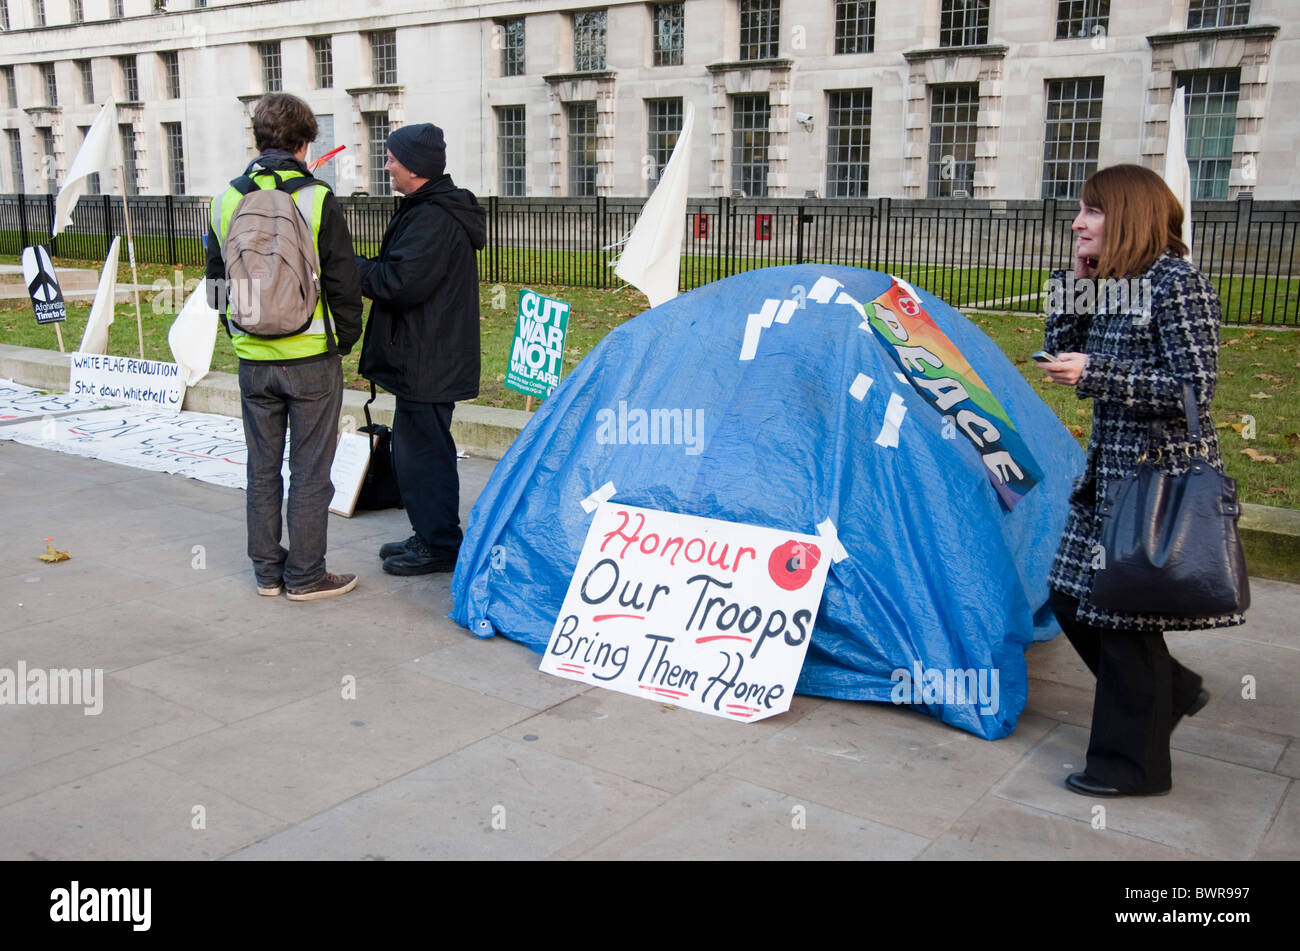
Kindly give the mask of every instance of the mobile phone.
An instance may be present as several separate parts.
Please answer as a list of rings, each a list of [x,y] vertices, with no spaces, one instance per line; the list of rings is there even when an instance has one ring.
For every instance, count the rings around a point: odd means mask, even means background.
[[[1050,362],[1054,363],[1059,361],[1057,357],[1043,350],[1040,350],[1032,354],[1032,359],[1040,363],[1046,363]]]

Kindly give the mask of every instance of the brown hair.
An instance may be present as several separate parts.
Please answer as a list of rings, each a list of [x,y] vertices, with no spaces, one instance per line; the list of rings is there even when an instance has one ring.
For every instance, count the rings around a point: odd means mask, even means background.
[[[318,124],[310,106],[300,98],[286,93],[270,93],[260,98],[253,114],[253,127],[256,146],[262,152],[272,149],[278,149],[292,153],[315,140],[318,133]]]
[[[1121,164],[1102,169],[1087,179],[1082,188],[1081,199],[1084,204],[1101,210],[1105,216],[1101,257],[1097,264],[1097,276],[1102,278],[1131,277],[1144,273],[1167,248],[1185,256],[1188,250],[1181,238],[1184,213],[1179,201],[1161,178],[1151,170],[1133,164]]]

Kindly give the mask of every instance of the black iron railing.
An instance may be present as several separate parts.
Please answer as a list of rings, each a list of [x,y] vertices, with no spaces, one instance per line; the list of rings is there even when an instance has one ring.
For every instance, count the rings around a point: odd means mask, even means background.
[[[843,264],[889,271],[963,308],[1040,312],[1047,272],[1070,263],[1075,202],[1048,200],[851,199],[690,199],[685,217],[679,283],[683,290],[753,268],[796,263]],[[480,279],[495,283],[616,287],[621,284],[610,267],[620,241],[636,224],[644,198],[487,198],[488,245],[479,255]],[[1194,260],[1219,289],[1225,322],[1300,325],[1300,267],[1297,262],[1300,203],[1243,200],[1200,202],[1193,207]],[[121,198],[86,196],[76,206],[72,226],[50,242],[53,196],[0,196],[0,253],[15,253],[32,244],[51,244],[56,255],[91,260],[102,259],[113,234],[125,234]],[[208,218],[208,200],[189,196],[142,196],[129,199],[137,259],[147,263],[201,265]],[[375,253],[398,198],[340,198],[357,250]]]

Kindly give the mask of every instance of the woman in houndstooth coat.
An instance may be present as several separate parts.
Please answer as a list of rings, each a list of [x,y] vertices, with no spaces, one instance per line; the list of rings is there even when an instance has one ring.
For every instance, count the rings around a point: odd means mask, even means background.
[[[1134,473],[1145,451],[1172,474],[1185,470],[1192,458],[1181,394],[1185,382],[1193,385],[1210,465],[1222,472],[1222,461],[1209,410],[1216,383],[1220,310],[1217,295],[1207,279],[1183,255],[1181,204],[1154,171],[1122,164],[1098,172],[1085,183],[1073,229],[1077,236],[1074,273],[1054,272],[1044,348],[1058,358],[1042,367],[1055,382],[1075,386],[1078,398],[1093,398],[1093,425],[1084,472],[1076,482],[1066,526],[1049,577],[1052,607],[1065,633],[1098,680],[1086,770],[1066,779],[1071,790],[1090,796],[1162,794],[1172,788],[1168,737],[1181,718],[1199,711],[1210,700],[1199,677],[1169,656],[1162,632],[1241,624],[1243,616],[1177,617],[1106,612],[1088,602],[1095,571],[1103,565],[1100,505],[1111,482]]]

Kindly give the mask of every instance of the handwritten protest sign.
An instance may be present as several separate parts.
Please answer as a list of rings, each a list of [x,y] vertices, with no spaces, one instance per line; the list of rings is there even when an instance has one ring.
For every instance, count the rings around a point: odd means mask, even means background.
[[[543,672],[733,720],[754,721],[787,711],[811,637],[835,539],[605,502],[597,508],[558,619],[539,667]]]
[[[356,503],[369,465],[372,438],[369,434],[356,432],[345,432],[340,435],[330,473],[330,479],[335,491],[328,508],[330,512],[350,518],[354,514]]]
[[[179,411],[185,395],[185,388],[178,364],[105,355],[78,353],[71,354],[71,365],[69,391],[73,396],[119,403],[141,405],[163,410]]]
[[[98,401],[75,398],[65,394],[51,394],[0,377],[0,425],[15,420],[30,419],[99,409],[102,404]]]
[[[516,329],[505,385],[521,393],[531,396],[548,396],[560,382],[562,371],[562,360],[570,308],[568,303],[546,297],[524,288],[520,294]]]

